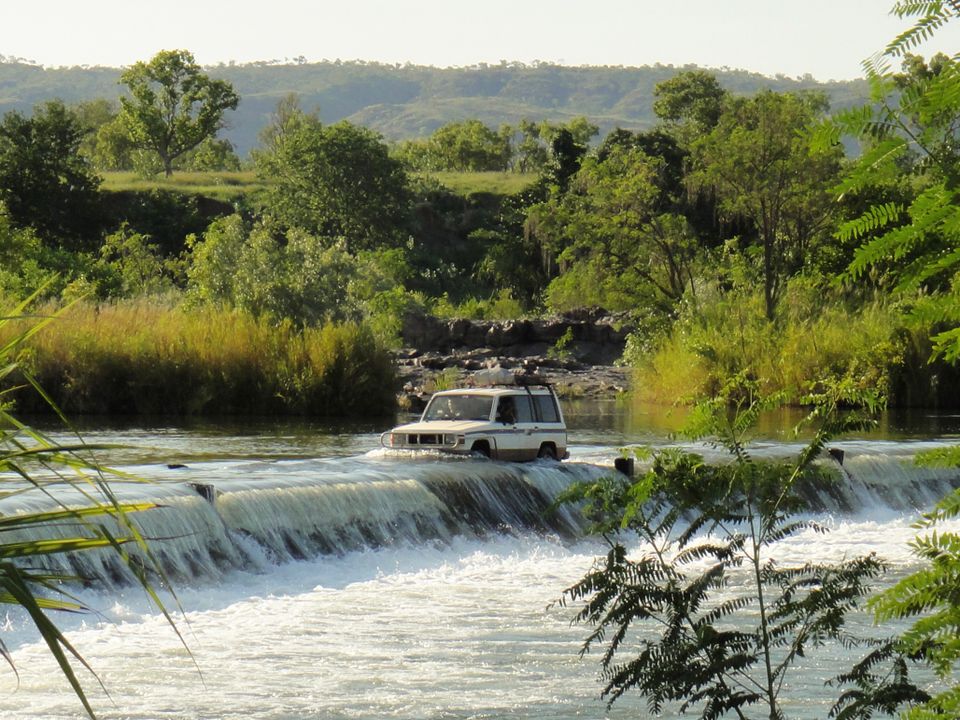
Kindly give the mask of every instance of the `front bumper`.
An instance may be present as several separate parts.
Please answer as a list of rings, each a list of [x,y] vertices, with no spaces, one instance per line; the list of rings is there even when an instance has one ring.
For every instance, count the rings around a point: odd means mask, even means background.
[[[439,450],[449,452],[467,453],[464,435],[453,433],[427,432],[404,432],[388,431],[381,434],[380,438],[381,446],[388,449],[425,450]]]

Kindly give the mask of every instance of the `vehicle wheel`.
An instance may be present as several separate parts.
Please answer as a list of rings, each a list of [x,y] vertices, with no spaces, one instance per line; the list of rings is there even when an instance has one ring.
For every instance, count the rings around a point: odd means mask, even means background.
[[[556,460],[557,456],[556,448],[551,444],[543,444],[540,448],[538,454],[538,459],[545,459]]]
[[[491,456],[491,451],[489,443],[486,441],[479,441],[474,443],[471,447],[471,452],[480,454],[488,458]]]

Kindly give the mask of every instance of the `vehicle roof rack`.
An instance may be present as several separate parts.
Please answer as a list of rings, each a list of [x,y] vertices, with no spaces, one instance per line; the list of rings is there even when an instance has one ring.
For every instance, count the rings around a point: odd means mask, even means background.
[[[517,374],[514,384],[527,387],[534,386],[540,386],[549,387],[553,385],[545,376],[532,374]]]
[[[476,371],[469,379],[470,384],[476,387],[536,387],[540,386],[548,388],[552,386],[545,376],[532,373],[515,372],[498,366],[497,367]]]

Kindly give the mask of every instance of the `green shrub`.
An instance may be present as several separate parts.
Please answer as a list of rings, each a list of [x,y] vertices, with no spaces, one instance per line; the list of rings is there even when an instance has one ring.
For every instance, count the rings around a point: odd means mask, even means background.
[[[478,320],[507,320],[522,317],[525,313],[523,306],[514,296],[511,289],[502,289],[489,299],[472,298],[458,304],[452,303],[447,293],[435,300],[430,308],[433,314],[442,318],[464,318]]]

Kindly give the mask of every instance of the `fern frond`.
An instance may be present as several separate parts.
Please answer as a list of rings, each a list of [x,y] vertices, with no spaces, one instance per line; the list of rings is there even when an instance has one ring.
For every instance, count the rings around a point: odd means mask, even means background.
[[[922,522],[918,524],[918,527],[928,527],[938,522],[948,519],[960,517],[960,489],[958,489],[947,495],[937,503],[934,510],[924,515]]]
[[[884,52],[878,52],[863,60],[861,66],[865,76],[871,84],[871,96],[874,101],[881,99],[887,95],[886,88],[886,82],[889,77],[891,70],[889,59]]]
[[[916,266],[907,268],[903,278],[896,286],[898,291],[906,293],[913,293],[921,287],[930,279],[942,273],[955,270],[960,264],[960,247],[933,260],[921,259]]]
[[[890,42],[884,50],[884,54],[896,57],[901,56],[931,38],[935,32],[956,16],[951,7],[944,7],[943,3],[932,2],[922,4],[927,7],[911,7],[911,12],[896,13],[900,17],[915,16],[919,13],[924,13],[911,27],[901,33]]]
[[[835,234],[838,239],[844,242],[854,239],[860,239],[864,236],[899,220],[903,209],[902,204],[891,202],[872,206],[859,217],[842,224]]]

